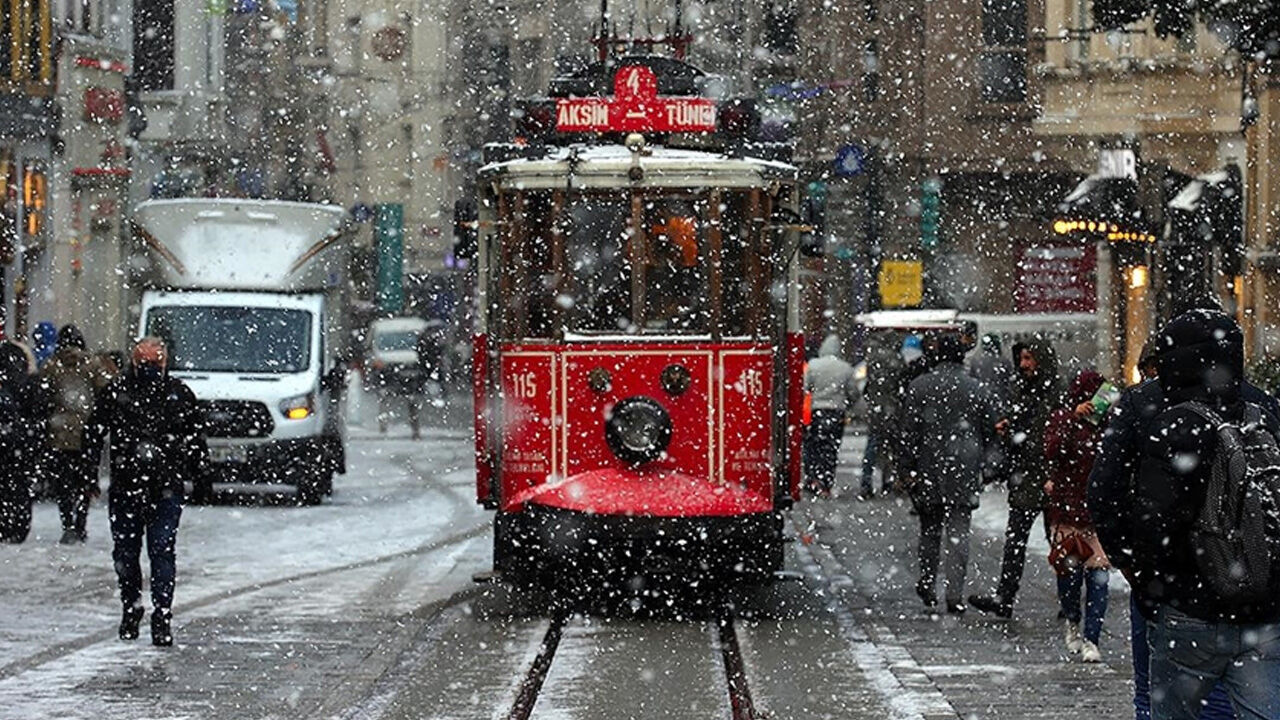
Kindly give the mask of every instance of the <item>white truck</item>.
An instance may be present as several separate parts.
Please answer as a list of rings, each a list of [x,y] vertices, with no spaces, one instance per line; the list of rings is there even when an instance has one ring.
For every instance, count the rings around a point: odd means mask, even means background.
[[[344,210],[338,206],[278,201],[233,199],[174,199],[143,202],[135,208],[132,222],[151,253],[151,280],[142,297],[138,336],[161,336],[169,346],[169,372],[190,385],[202,408],[214,472],[193,488],[196,499],[211,497],[214,482],[293,485],[299,503],[315,504],[332,491],[333,474],[346,472],[342,402],[345,369],[339,356],[347,350],[347,268],[349,252]]]

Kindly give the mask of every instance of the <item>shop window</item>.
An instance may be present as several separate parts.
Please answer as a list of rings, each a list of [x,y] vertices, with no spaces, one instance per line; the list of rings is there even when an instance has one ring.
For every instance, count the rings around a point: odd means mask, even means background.
[[[1026,49],[1027,31],[1027,15],[1026,0],[983,0],[982,31],[983,48],[979,56],[979,72],[982,101],[996,103],[1019,103],[1027,100],[1027,53]]]
[[[787,55],[795,55],[798,51],[798,30],[797,25],[798,11],[793,0],[775,0],[766,5],[765,12],[765,21],[764,46],[769,50],[776,53]]]
[[[984,51],[980,59],[981,87],[982,98],[985,102],[998,103],[1016,103],[1025,102],[1027,95],[1026,64],[1026,52],[1010,51]]]
[[[140,91],[170,90],[174,88],[174,0],[150,0],[135,5],[133,17],[133,48],[134,78]]]
[[[867,39],[864,45],[862,62],[863,66],[862,85],[864,102],[876,102],[880,96],[878,40],[874,39]]]

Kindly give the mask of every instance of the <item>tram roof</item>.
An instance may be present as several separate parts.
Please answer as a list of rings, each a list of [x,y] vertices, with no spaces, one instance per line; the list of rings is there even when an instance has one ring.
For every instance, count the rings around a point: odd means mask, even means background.
[[[512,184],[531,189],[572,187],[577,189],[631,187],[682,188],[713,187],[763,187],[773,182],[797,179],[797,169],[788,163],[749,157],[732,157],[723,153],[650,145],[640,154],[639,165],[644,171],[643,181],[633,182],[628,176],[633,164],[632,151],[621,145],[573,145],[549,148],[545,157],[521,158],[491,163],[481,168],[479,173],[482,178],[505,185]]]

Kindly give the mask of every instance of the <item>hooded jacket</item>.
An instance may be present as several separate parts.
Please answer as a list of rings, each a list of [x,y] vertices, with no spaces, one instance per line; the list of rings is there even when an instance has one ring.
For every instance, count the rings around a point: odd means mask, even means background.
[[[805,389],[812,394],[812,409],[817,410],[833,410],[845,412],[856,402],[858,393],[853,366],[840,357],[840,338],[835,335],[828,335],[820,346],[819,357],[809,362],[805,372],[804,385]]]
[[[1070,525],[1083,528],[1092,526],[1092,519],[1086,506],[1086,494],[1089,474],[1093,466],[1102,434],[1102,426],[1076,416],[1075,408],[1090,399],[1104,383],[1103,377],[1095,371],[1083,370],[1074,378],[1067,391],[1066,404],[1053,412],[1047,425],[1044,447],[1049,479],[1053,484],[1045,511],[1050,525]]]
[[[949,507],[977,508],[982,482],[982,471],[988,448],[995,440],[994,430],[996,415],[992,399],[976,380],[966,373],[962,364],[963,352],[956,340],[945,338],[940,341],[934,368],[910,382],[903,407],[900,460],[903,469],[911,473],[909,492],[914,504],[926,508]]]
[[[95,394],[105,386],[107,378],[101,366],[82,349],[71,345],[63,345],[41,369],[39,387],[48,420],[48,440],[50,448],[60,451],[75,452],[81,449],[84,425],[92,411]]]
[[[16,344],[6,341],[0,341],[0,477],[7,475],[16,476],[29,470],[37,452],[40,424],[38,423],[32,384],[27,373],[27,361],[25,353]]]
[[[1147,610],[1169,605],[1191,616],[1211,621],[1244,622],[1269,622],[1280,620],[1280,597],[1256,605],[1232,606],[1216,596],[1200,576],[1190,535],[1204,501],[1217,441],[1214,425],[1180,403],[1196,401],[1207,405],[1227,421],[1241,421],[1246,403],[1243,394],[1243,339],[1240,329],[1229,316],[1215,311],[1197,310],[1185,313],[1169,323],[1160,334],[1159,380],[1166,404],[1142,436],[1133,497],[1132,584],[1139,601]],[[1268,411],[1261,416],[1273,434],[1280,438],[1280,426]]]
[[[182,496],[184,481],[195,481],[207,460],[207,447],[195,396],[183,382],[166,374],[149,383],[131,371],[110,382],[99,395],[85,427],[84,451],[90,464],[97,464],[105,439],[110,436],[111,493],[133,499],[155,501],[166,495]]]
[[[1043,489],[1047,476],[1047,470],[1044,460],[1044,438],[1050,414],[1062,404],[1064,393],[1058,373],[1058,359],[1052,345],[1043,338],[1035,337],[1012,346],[1012,358],[1016,368],[1023,349],[1030,351],[1037,361],[1036,371],[1028,377],[1019,368],[1013,383],[1008,415],[1009,423],[1008,439],[1013,466],[1013,476],[1010,480],[1009,502],[1011,506],[1029,511],[1043,508],[1047,499]]]

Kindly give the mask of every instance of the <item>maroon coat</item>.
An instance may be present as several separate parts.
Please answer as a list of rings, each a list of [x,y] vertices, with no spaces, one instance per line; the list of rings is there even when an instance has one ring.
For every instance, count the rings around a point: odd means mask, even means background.
[[[1103,383],[1103,377],[1090,369],[1078,374],[1069,387],[1067,406],[1055,410],[1051,415],[1046,429],[1044,450],[1049,480],[1054,484],[1046,510],[1047,518],[1051,526],[1067,524],[1079,527],[1092,527],[1092,521],[1087,508],[1086,499],[1089,476],[1102,438],[1103,426],[1075,416],[1076,406],[1090,399]]]

